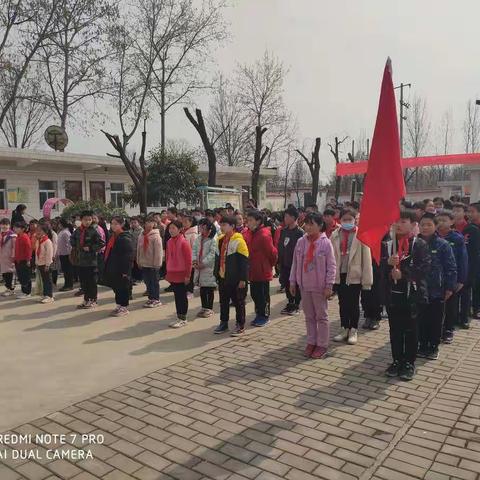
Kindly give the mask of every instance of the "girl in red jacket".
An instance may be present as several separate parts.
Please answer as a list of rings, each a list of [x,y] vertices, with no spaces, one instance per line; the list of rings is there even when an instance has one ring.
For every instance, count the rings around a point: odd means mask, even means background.
[[[177,317],[177,320],[169,325],[173,328],[180,328],[187,325],[188,300],[187,295],[187,287],[190,282],[190,278],[192,269],[192,250],[189,243],[181,233],[183,226],[180,221],[174,220],[169,224],[168,229],[171,238],[167,241],[166,258],[167,273],[166,278],[170,284],[174,293]]]

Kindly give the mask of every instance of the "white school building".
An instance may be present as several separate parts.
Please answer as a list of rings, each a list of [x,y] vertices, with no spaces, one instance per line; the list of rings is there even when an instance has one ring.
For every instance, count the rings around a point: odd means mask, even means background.
[[[73,201],[86,200],[97,200],[124,208],[129,215],[138,214],[138,207],[132,208],[123,203],[123,193],[127,191],[132,182],[120,160],[113,157],[60,152],[11,148],[0,148],[0,216],[8,215],[19,204],[26,204],[28,217],[41,218],[43,205],[48,198],[65,198]],[[217,170],[217,186],[236,189],[243,192],[243,201],[248,200],[251,181],[251,169],[247,167],[228,167],[218,165]],[[278,173],[276,168],[261,169],[260,194],[260,204],[266,200],[266,179],[275,177]],[[202,165],[199,169],[200,175],[206,179],[208,174],[207,167]],[[57,206],[54,215],[58,215],[63,207]]]

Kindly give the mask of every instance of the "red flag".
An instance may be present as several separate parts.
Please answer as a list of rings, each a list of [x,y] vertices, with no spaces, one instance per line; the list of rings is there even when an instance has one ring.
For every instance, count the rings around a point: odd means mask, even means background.
[[[381,90],[379,105],[364,189],[364,194],[360,211],[360,221],[357,237],[361,242],[370,247],[374,260],[379,264],[381,251],[381,240],[388,231],[391,225],[399,218],[400,208],[399,202],[404,197],[406,192],[401,163],[399,135],[396,105],[392,76],[391,61],[388,57],[384,72]]]

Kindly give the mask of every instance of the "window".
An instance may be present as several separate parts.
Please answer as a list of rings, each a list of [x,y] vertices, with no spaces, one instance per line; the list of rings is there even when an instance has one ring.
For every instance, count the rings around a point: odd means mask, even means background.
[[[7,205],[6,186],[6,181],[4,180],[0,180],[0,210],[1,210],[7,209]]]
[[[90,181],[90,200],[96,200],[105,203],[105,182],[101,181]]]
[[[65,198],[66,198],[74,202],[81,201],[83,198],[82,185],[82,181],[65,181]]]
[[[121,208],[125,207],[124,206],[124,201],[123,197],[124,193],[124,184],[122,183],[111,183],[110,185],[111,191],[110,193],[111,203],[114,207]]]
[[[55,198],[57,195],[57,181],[45,181],[39,180],[39,201],[40,209],[43,209],[44,203],[50,198]]]

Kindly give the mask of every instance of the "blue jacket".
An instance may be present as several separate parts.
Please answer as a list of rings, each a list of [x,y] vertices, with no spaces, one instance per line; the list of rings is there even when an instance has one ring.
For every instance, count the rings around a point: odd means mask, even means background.
[[[431,257],[431,268],[427,276],[428,295],[430,300],[439,299],[443,299],[447,290],[454,291],[457,281],[457,270],[455,258],[452,248],[447,241],[435,234],[428,240],[424,238],[427,243]]]
[[[449,243],[453,251],[455,257],[457,268],[457,283],[465,284],[467,282],[468,272],[468,255],[465,240],[462,234],[456,231],[452,230],[443,238]]]

